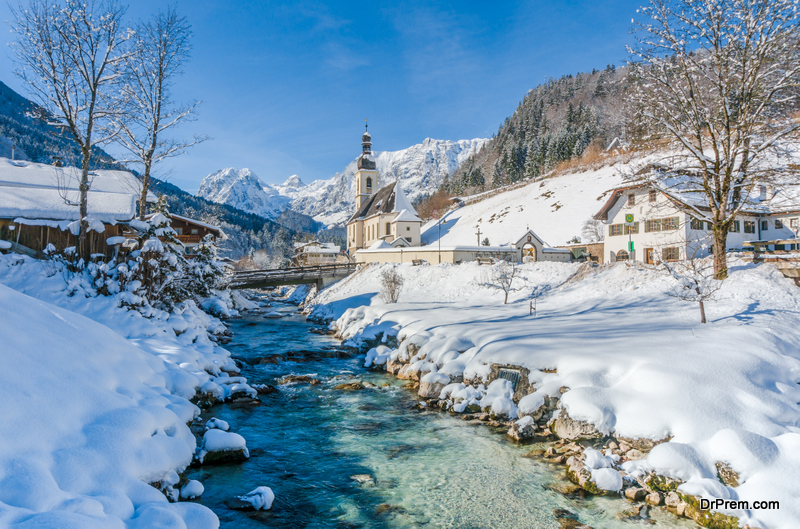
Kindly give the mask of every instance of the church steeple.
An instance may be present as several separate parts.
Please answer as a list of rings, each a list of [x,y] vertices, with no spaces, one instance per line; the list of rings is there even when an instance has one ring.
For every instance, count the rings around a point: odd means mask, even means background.
[[[368,131],[368,124],[365,123],[365,131],[362,137],[362,153],[359,157],[357,163],[357,172],[355,173],[356,183],[356,197],[355,199],[356,209],[359,209],[364,201],[378,188],[378,177],[377,164],[372,155],[372,147],[371,136]]]
[[[365,119],[365,132],[362,136],[362,154],[371,154],[371,136],[368,131],[368,124]]]

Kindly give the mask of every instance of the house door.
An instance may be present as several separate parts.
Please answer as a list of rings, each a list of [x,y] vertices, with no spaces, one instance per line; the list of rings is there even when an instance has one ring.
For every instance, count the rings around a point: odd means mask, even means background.
[[[653,261],[653,248],[645,248],[645,263],[650,265],[654,264]]]

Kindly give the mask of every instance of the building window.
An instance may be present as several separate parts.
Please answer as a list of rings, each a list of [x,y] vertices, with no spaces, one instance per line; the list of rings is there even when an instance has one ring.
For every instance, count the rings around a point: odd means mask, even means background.
[[[744,233],[751,234],[755,234],[756,232],[756,225],[754,221],[744,221]]]
[[[777,229],[781,229],[783,228],[783,224],[782,220],[777,219],[776,218],[774,222],[775,224],[775,228]]]
[[[625,234],[638,234],[639,232],[639,222],[637,221],[638,222],[634,222],[632,226],[626,225],[624,230]]]
[[[657,191],[655,190],[650,190],[649,193],[649,202],[656,202],[657,198]]]
[[[645,221],[645,232],[654,232],[661,231],[661,219],[653,219]]]
[[[797,218],[794,218],[790,219],[790,227],[792,228],[796,228],[800,227],[799,219]]]
[[[712,223],[710,222],[706,222],[707,229],[708,231],[712,231]]]
[[[367,177],[366,182],[366,187],[368,191],[371,191],[372,185],[372,179],[369,177]]]
[[[693,230],[703,230],[703,221],[702,221],[698,219],[692,218],[690,222],[690,228]]]
[[[410,231],[410,226],[407,226],[406,229],[408,231]]]
[[[668,248],[663,248],[662,253],[662,260],[667,261],[675,261],[679,259],[680,252],[678,247],[666,247]]]
[[[386,235],[390,235],[391,233],[391,223],[387,221],[385,225]]]
[[[629,255],[627,251],[623,250],[621,250],[617,252],[616,257],[616,261],[626,261],[629,259]]]
[[[191,229],[191,234],[193,235],[197,235],[199,233],[198,230],[199,229]]]
[[[622,235],[623,231],[623,224],[614,224],[609,226],[609,235],[611,236],[615,236]]]
[[[761,222],[761,230],[763,231],[767,231],[768,229],[768,221],[764,220],[762,221]]]
[[[183,233],[183,228],[179,227],[176,227],[175,230],[177,235],[182,235]]]
[[[407,238],[408,242],[411,243],[413,242],[413,238],[410,236],[408,237]]]
[[[635,195],[633,194],[629,194],[628,197],[628,203],[627,201],[628,206],[634,206],[635,204]]]
[[[736,220],[732,222],[731,222],[729,226],[729,230],[728,231],[732,233],[739,233],[740,231],[740,221]]]
[[[662,219],[662,230],[666,231],[669,230],[675,230],[679,228],[679,217],[670,217]]]

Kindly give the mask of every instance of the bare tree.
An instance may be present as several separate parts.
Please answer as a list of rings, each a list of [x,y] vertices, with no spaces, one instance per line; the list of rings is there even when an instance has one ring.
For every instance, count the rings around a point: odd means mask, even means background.
[[[722,281],[714,278],[713,264],[708,262],[708,259],[700,259],[692,258],[685,261],[671,263],[667,262],[662,263],[665,269],[677,280],[678,284],[666,294],[682,300],[695,302],[699,303],[701,323],[707,323],[705,311],[705,302],[713,299],[722,286]]]
[[[582,238],[591,243],[600,242],[604,241],[605,229],[605,224],[601,221],[590,217],[582,224],[581,233]]]
[[[681,152],[678,162],[685,171],[686,192],[700,193],[708,203],[714,240],[714,274],[720,280],[727,276],[726,243],[729,226],[738,212],[749,203],[755,184],[769,180],[779,173],[793,171],[788,163],[780,166],[781,142],[800,128],[800,123],[790,117],[799,100],[800,64],[798,60],[799,24],[797,0],[650,0],[650,4],[640,9],[643,18],[634,25],[637,45],[628,50],[638,62],[634,71],[639,81],[633,100],[654,131],[654,139],[667,139]]]
[[[502,260],[498,265],[493,266],[486,280],[480,285],[485,287],[500,290],[504,292],[504,304],[507,304],[509,293],[521,290],[523,286],[515,285],[521,281],[519,268],[516,263],[510,263]]]
[[[404,277],[393,267],[383,271],[381,275],[381,298],[386,303],[395,303],[397,302],[404,283]]]
[[[86,260],[90,250],[87,240],[88,224],[88,193],[91,186],[89,174],[94,146],[110,141],[109,133],[102,125],[115,111],[105,105],[107,95],[117,81],[119,63],[124,60],[123,46],[131,33],[122,28],[122,18],[126,10],[113,0],[68,0],[61,6],[45,0],[31,0],[29,7],[12,10],[14,20],[12,27],[17,36],[14,48],[18,62],[17,74],[26,81],[34,98],[50,114],[56,125],[63,127],[78,145],[81,152],[81,174],[78,186],[79,196],[78,203],[80,219],[79,255]]]
[[[124,148],[130,152],[133,158],[125,161],[139,164],[143,166],[141,195],[139,203],[139,218],[144,221],[146,210],[146,200],[153,165],[166,158],[182,154],[191,146],[204,141],[207,137],[195,136],[191,141],[182,141],[164,137],[164,133],[170,129],[195,118],[199,102],[193,102],[185,106],[178,106],[171,99],[171,89],[174,78],[182,73],[182,68],[190,56],[190,27],[185,17],[180,17],[172,6],[136,26],[131,53],[125,58],[121,88],[118,95],[118,106],[126,108],[126,112],[117,116],[113,123],[119,131],[118,140]]]

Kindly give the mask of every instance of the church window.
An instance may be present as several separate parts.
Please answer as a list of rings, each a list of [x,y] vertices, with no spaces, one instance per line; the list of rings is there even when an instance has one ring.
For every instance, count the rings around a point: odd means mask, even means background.
[[[369,177],[367,177],[366,182],[366,187],[368,191],[370,191],[372,187],[372,179]]]
[[[385,225],[386,235],[390,235],[391,233],[391,223],[387,221]]]

